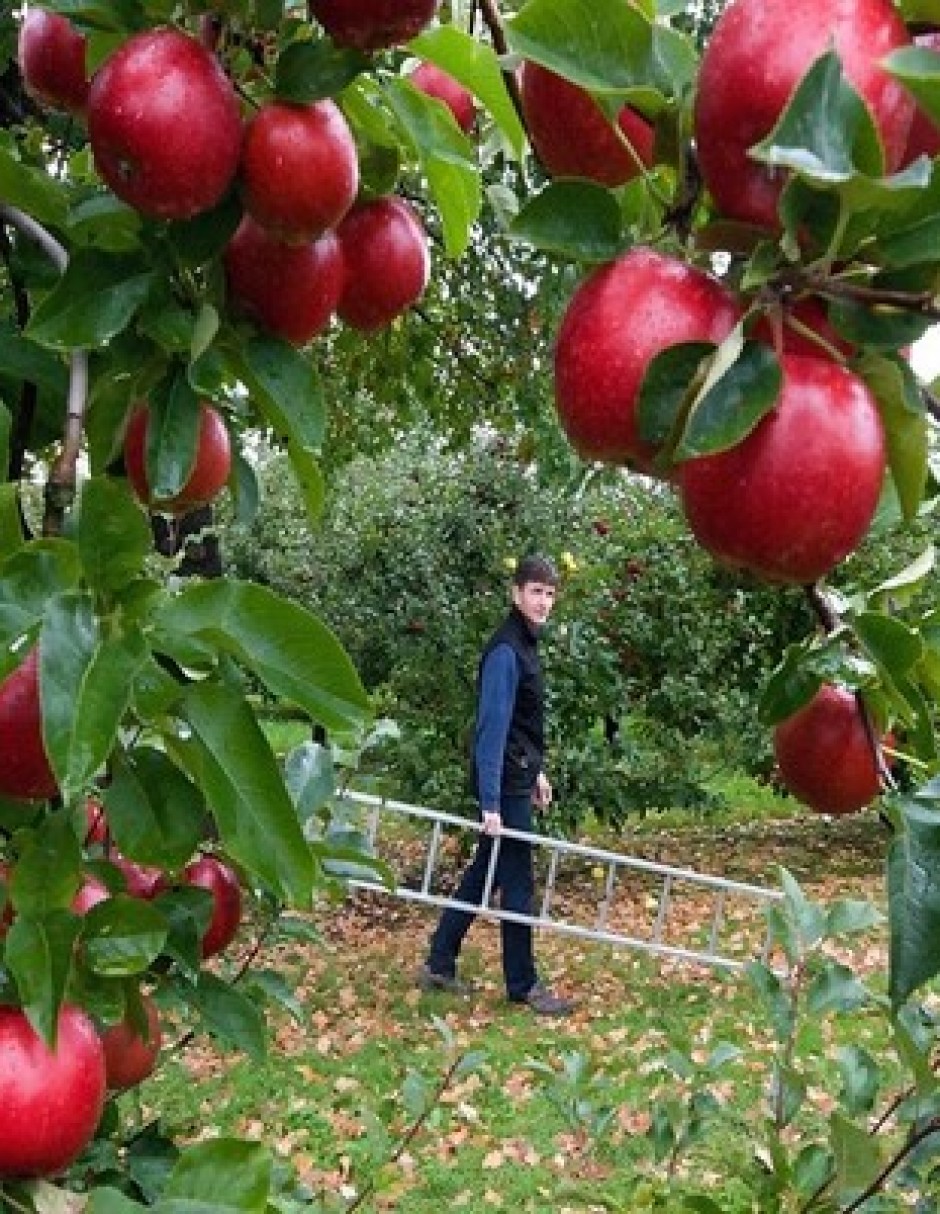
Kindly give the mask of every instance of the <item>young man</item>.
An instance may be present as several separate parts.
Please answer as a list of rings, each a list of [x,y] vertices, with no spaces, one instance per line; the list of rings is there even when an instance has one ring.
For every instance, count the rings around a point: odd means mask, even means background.
[[[537,642],[554,604],[559,576],[551,562],[540,556],[527,556],[518,563],[513,577],[511,610],[483,649],[477,680],[477,706],[473,761],[474,791],[479,803],[483,827],[474,856],[453,896],[458,902],[481,904],[493,843],[503,827],[532,832],[532,807],[545,808],[551,803],[552,789],[543,769],[544,745],[544,692]],[[501,919],[503,973],[508,997],[543,1015],[566,1016],[574,1005],[550,991],[538,978],[534,959],[532,926]],[[466,994],[468,987],[457,978],[456,965],[462,942],[476,916],[471,912],[449,907],[443,913],[431,940],[428,958],[418,977],[421,987]],[[534,887],[532,844],[505,837],[500,840],[494,883],[500,889],[502,910],[531,915]]]

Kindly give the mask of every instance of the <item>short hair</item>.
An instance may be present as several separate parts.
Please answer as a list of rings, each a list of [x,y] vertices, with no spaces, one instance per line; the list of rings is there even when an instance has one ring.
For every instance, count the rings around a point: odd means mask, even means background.
[[[526,555],[517,561],[513,576],[513,584],[520,588],[529,583],[537,582],[552,586],[557,586],[560,580],[558,572],[553,562],[549,559],[540,555]]]

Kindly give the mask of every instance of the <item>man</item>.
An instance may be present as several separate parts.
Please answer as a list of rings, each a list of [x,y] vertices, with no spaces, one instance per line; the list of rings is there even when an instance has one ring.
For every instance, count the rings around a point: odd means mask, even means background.
[[[477,707],[473,757],[473,781],[484,827],[474,856],[453,897],[468,904],[481,904],[494,840],[504,827],[531,833],[533,805],[543,810],[551,803],[552,789],[543,769],[544,745],[544,692],[537,640],[554,604],[559,576],[551,562],[537,555],[520,560],[513,575],[511,610],[483,650],[477,678]],[[501,919],[502,963],[508,999],[543,1015],[564,1016],[574,1007],[539,981],[534,958],[532,927],[526,924]],[[457,978],[456,965],[462,942],[476,916],[472,912],[447,907],[432,937],[428,957],[418,977],[422,988],[467,993],[468,987]],[[525,915],[531,914],[534,889],[532,844],[505,837],[500,840],[494,883],[501,893],[501,909]]]

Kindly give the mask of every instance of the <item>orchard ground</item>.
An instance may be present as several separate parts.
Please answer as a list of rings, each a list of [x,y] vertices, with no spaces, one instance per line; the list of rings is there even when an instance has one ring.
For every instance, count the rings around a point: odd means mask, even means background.
[[[707,1188],[726,1211],[752,1210],[744,1178],[753,1177],[752,1129],[734,1116],[758,1109],[772,1051],[772,1034],[744,977],[681,964],[544,933],[537,949],[545,976],[579,999],[572,1019],[551,1023],[507,1006],[502,997],[497,926],[480,920],[469,937],[463,973],[479,985],[471,1001],[418,992],[412,979],[435,913],[382,896],[360,893],[315,914],[322,941],[267,950],[258,961],[297,988],[296,1016],[277,1016],[269,1058],[261,1064],[217,1051],[204,1040],[174,1055],[137,1093],[141,1116],[156,1115],[185,1138],[230,1133],[269,1141],[324,1201],[323,1210],[344,1209],[374,1174],[381,1174],[380,1190],[362,1207],[430,1214],[446,1205],[469,1211],[633,1209],[639,1186],[666,1176],[667,1162],[654,1163],[647,1136],[661,1100],[690,1095],[708,1054],[728,1041],[744,1052],[715,1073],[708,1085],[727,1111],[674,1175],[680,1191],[686,1177]],[[689,823],[647,820],[615,841],[621,851],[759,884],[776,885],[781,865],[791,871],[814,902],[846,897],[870,899],[883,908],[884,826],[873,812],[840,820],[794,815],[794,802],[782,801],[774,816]],[[838,1018],[806,1017],[798,1051],[810,1071],[813,1117],[826,1118],[838,1086],[836,1051],[848,1042],[887,1054],[881,1019],[858,1013]],[[456,1055],[479,1052],[479,1063],[456,1076],[396,1162],[383,1168]],[[886,939],[878,930],[855,940],[848,961],[861,977],[884,972]],[[590,915],[600,894],[587,873],[585,882],[562,890]],[[398,864],[405,869],[422,861],[416,839],[401,837]],[[684,902],[682,915],[708,923],[711,903]],[[681,1056],[683,1079],[666,1068]],[[613,847],[615,840],[598,835],[592,841]]]

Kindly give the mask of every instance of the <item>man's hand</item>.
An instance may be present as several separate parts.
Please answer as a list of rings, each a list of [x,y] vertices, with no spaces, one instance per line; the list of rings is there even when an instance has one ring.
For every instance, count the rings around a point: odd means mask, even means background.
[[[499,811],[483,811],[482,818],[484,833],[491,836],[497,836],[501,830],[501,815]]]
[[[532,797],[533,804],[539,809],[543,810],[549,807],[552,801],[552,788],[550,783],[544,772],[540,772],[537,778],[536,784],[533,790]]]

